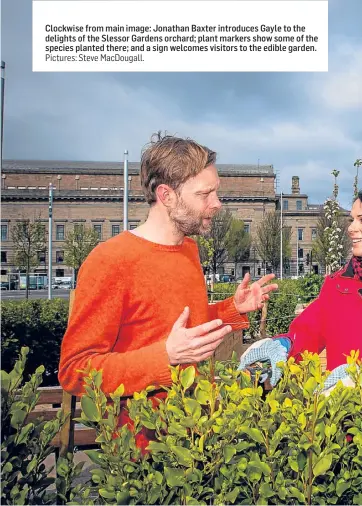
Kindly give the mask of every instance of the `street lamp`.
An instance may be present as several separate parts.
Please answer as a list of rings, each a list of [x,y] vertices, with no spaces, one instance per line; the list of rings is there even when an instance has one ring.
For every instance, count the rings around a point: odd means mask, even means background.
[[[3,150],[3,138],[4,108],[4,100],[5,80],[5,62],[1,60],[1,167],[0,167],[2,171]]]
[[[123,221],[123,226],[124,230],[128,230],[128,150],[125,150],[124,155],[125,155],[124,160],[124,181],[123,198],[124,202]]]

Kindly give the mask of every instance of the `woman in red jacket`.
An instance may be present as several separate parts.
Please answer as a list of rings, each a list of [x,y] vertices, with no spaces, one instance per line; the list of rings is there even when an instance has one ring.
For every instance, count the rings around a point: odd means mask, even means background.
[[[327,357],[327,369],[332,371],[325,384],[325,388],[329,388],[339,380],[347,376],[346,369],[346,358],[353,349],[362,352],[362,190],[351,208],[351,222],[348,228],[348,232],[352,242],[352,257],[348,264],[337,272],[326,277],[318,298],[305,309],[291,324],[288,332],[273,339],[267,339],[244,353],[239,368],[243,369],[247,366],[257,361],[270,360],[272,369],[271,383],[273,387],[281,377],[281,369],[276,366],[277,362],[284,361],[290,356],[298,358],[303,351],[319,353],[325,348]]]

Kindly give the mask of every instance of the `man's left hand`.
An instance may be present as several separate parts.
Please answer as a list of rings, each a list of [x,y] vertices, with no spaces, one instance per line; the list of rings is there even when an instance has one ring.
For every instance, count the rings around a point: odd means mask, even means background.
[[[250,278],[250,274],[247,273],[238,288],[234,296],[234,303],[236,308],[239,313],[245,313],[261,309],[263,305],[269,298],[269,293],[278,289],[278,285],[276,284],[265,285],[276,276],[273,274],[269,274],[264,276],[260,279],[249,286]]]

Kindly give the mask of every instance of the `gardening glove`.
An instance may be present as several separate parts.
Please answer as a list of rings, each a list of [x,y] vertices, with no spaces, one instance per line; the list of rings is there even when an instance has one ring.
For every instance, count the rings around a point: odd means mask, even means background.
[[[282,374],[282,370],[275,364],[282,361],[287,362],[288,351],[290,344],[289,340],[283,338],[274,340],[269,337],[251,345],[242,356],[238,369],[243,370],[247,366],[256,362],[269,361],[271,365],[272,375],[270,379],[270,384],[274,387],[279,380]]]
[[[326,380],[322,392],[328,396],[335,386],[340,379],[345,386],[355,386],[354,382],[347,372],[348,364],[343,364],[333,369],[331,373]]]

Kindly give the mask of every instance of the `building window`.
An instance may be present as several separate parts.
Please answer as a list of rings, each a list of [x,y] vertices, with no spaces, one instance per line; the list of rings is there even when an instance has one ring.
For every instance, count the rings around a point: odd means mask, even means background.
[[[56,263],[63,263],[64,261],[64,251],[62,250],[58,250],[60,251],[56,251]]]
[[[84,229],[84,225],[81,223],[75,223],[74,226],[74,232],[77,233],[82,233]]]
[[[250,231],[250,224],[247,223],[246,225],[244,222],[244,232],[248,233],[249,235]]]
[[[129,225],[129,229],[132,230],[136,229],[138,225],[134,223],[132,223]]]
[[[304,237],[303,230],[302,228],[298,228],[298,239],[299,241],[303,241],[303,235]]]
[[[316,228],[312,228],[311,231],[311,237],[312,241],[316,239],[317,237],[317,230]]]
[[[287,211],[288,209],[288,200],[283,200],[283,210]]]
[[[120,232],[120,225],[119,225],[115,224],[117,225],[112,225],[112,237],[113,237],[119,234]]]
[[[7,251],[1,251],[1,263],[7,263]]]
[[[97,233],[99,239],[101,240],[102,238],[102,225],[98,224],[94,225],[93,226],[94,231]]]
[[[56,269],[56,274],[55,272],[56,277],[64,277],[64,269]]]
[[[56,240],[64,240],[65,236],[64,238],[65,226],[63,225],[56,225]]]
[[[302,202],[301,200],[297,200],[296,203],[296,207],[297,211],[302,211]]]
[[[8,239],[8,225],[5,224],[4,226],[2,223],[1,228],[1,241],[4,241]]]
[[[47,263],[46,262],[46,252],[44,251],[40,251],[42,252],[38,252],[38,261],[39,265]]]
[[[298,251],[298,257],[299,259],[303,259],[304,255],[303,248],[299,248]]]
[[[1,269],[1,275],[7,275],[7,270],[5,269]]]

